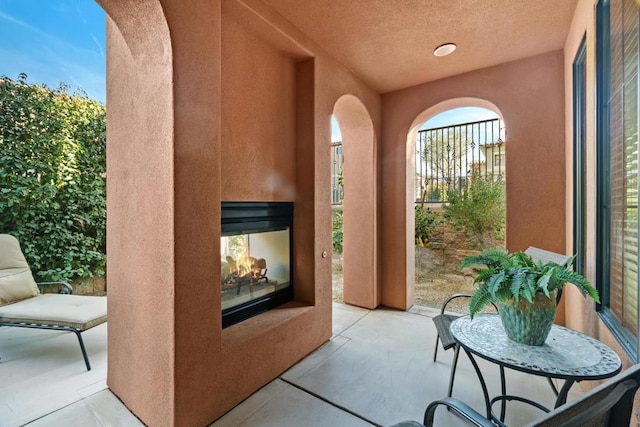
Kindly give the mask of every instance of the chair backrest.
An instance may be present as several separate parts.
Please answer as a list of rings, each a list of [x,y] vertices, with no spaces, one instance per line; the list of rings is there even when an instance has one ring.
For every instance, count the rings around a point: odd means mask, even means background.
[[[38,295],[39,291],[27,262],[21,250],[18,240],[13,236],[6,234],[0,234],[0,306],[10,303],[15,302]]]
[[[534,247],[529,247],[523,252],[530,256],[534,261],[549,262],[554,262],[563,266],[571,257],[563,254],[560,254]]]
[[[566,404],[552,411],[543,418],[531,424],[532,427],[570,427],[587,426],[591,427],[602,426],[628,426],[631,418],[635,393],[640,385],[640,364],[638,364],[584,394],[574,401]]]
[[[0,270],[3,270],[17,268],[29,268],[28,264],[22,252],[18,241],[14,236],[7,234],[0,234]]]

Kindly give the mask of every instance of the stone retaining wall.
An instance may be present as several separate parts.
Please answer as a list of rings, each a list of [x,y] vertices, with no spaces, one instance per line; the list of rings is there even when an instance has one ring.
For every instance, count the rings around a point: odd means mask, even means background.
[[[485,236],[482,240],[482,244],[474,245],[465,231],[457,230],[452,226],[448,224],[441,224],[436,229],[426,247],[416,247],[416,271],[420,270],[423,273],[450,274],[460,274],[457,269],[460,263],[466,256],[479,254],[482,249],[497,246],[505,246],[504,240],[497,240],[491,236]]]

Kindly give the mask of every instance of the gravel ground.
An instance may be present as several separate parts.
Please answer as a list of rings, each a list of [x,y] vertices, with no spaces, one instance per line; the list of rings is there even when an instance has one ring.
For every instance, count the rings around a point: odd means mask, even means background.
[[[424,273],[416,270],[416,285],[415,289],[416,305],[440,309],[446,298],[455,293],[470,293],[474,291],[474,287],[471,278],[466,276],[450,274]],[[340,255],[335,254],[332,261],[333,269],[332,277],[333,291],[333,301],[338,302],[343,302],[343,295],[342,288],[343,284],[342,261]],[[454,301],[448,305],[448,310],[458,312],[464,313],[468,312],[467,306],[468,300],[463,299]]]

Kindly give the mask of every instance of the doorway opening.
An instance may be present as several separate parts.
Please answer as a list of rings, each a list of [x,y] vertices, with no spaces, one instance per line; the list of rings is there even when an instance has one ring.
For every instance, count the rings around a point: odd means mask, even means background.
[[[342,140],[339,123],[333,114],[331,120],[331,195],[332,217],[332,246],[333,250],[332,261],[332,301],[340,303],[344,303],[343,292],[343,213],[344,183],[344,160]]]
[[[446,298],[456,293],[473,292],[472,278],[458,271],[458,265],[465,256],[479,252],[486,247],[505,246],[505,200],[506,158],[505,128],[499,114],[493,109],[474,107],[458,107],[435,113],[417,128],[415,140],[414,199],[415,239],[415,304],[439,309]],[[450,308],[465,310],[463,306]]]

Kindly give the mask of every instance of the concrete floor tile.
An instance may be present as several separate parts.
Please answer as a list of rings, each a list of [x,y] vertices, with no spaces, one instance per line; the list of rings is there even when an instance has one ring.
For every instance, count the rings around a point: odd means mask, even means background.
[[[334,336],[331,340],[314,352],[285,372],[281,377],[289,381],[296,381],[323,363],[328,358],[341,349],[343,345],[347,343],[350,339],[340,336]]]
[[[57,427],[61,426],[70,427],[102,427],[107,426],[130,427],[138,427],[144,425],[132,414],[125,407],[109,390],[104,390],[70,405],[31,423],[26,425],[30,427]]]
[[[370,313],[370,310],[333,302],[332,310],[333,308],[332,315],[333,316],[332,323],[333,336],[339,335],[365,316]]]
[[[97,391],[106,389],[106,337],[107,325],[103,324],[82,333],[92,367],[91,371],[87,372],[76,336],[72,333],[44,330],[4,327],[0,328],[0,389],[0,426],[4,427],[19,426],[65,407]]]
[[[210,426],[215,427],[273,427],[294,426],[317,427],[352,427],[371,426],[371,424],[280,380],[275,380],[250,397],[216,422]]]

